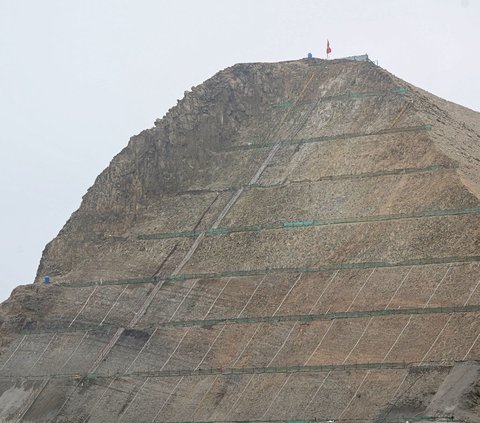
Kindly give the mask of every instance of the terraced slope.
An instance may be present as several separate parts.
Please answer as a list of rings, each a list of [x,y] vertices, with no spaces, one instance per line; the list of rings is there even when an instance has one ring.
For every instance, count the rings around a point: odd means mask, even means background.
[[[480,200],[480,119],[478,113],[453,105],[411,86],[369,62],[304,60],[284,63],[235,65],[195,88],[150,129],[136,135],[97,180],[56,239],[45,248],[35,284],[17,289],[2,307],[0,371],[0,420],[10,422],[192,422],[323,420],[388,422],[440,418],[480,422]],[[46,287],[39,282],[47,273],[54,283]]]

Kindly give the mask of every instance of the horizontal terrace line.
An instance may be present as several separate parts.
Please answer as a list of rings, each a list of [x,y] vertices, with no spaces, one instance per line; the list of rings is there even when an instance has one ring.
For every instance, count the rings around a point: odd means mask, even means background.
[[[446,169],[458,169],[460,166],[456,163],[435,163],[429,166],[419,168],[413,167],[382,170],[352,174],[342,174],[322,176],[314,179],[296,180],[290,180],[282,183],[266,184],[258,183],[247,185],[239,185],[222,188],[196,189],[190,189],[176,192],[174,196],[189,195],[194,195],[215,194],[236,191],[242,187],[246,190],[258,189],[265,188],[265,189],[283,187],[293,184],[314,183],[325,181],[348,180],[355,180],[385,176],[409,174],[426,173]],[[125,237],[117,237],[123,239]],[[90,214],[84,212],[84,214]]]
[[[387,268],[392,268],[410,266],[420,266],[444,264],[480,262],[480,256],[474,256],[460,256],[438,257],[418,259],[409,259],[396,262],[355,262],[327,264],[316,267],[310,268],[301,267],[297,268],[271,268],[247,270],[215,272],[209,273],[170,275],[163,279],[152,277],[99,281],[83,281],[62,282],[52,283],[53,286],[61,286],[67,288],[79,288],[93,286],[150,284],[154,284],[168,281],[196,279],[212,279],[230,277],[237,277],[260,276],[270,274],[293,273],[315,273],[327,271],[360,269]]]
[[[380,418],[356,418],[318,417],[319,416],[308,419],[299,418],[281,419],[244,420],[211,420],[213,421],[202,420],[188,421],[190,420],[176,421],[169,421],[155,420],[150,423],[320,423],[343,422],[378,422]],[[450,423],[462,423],[464,421],[456,420],[451,416],[440,417],[438,416],[398,416],[396,417],[389,417],[380,421],[387,423],[405,423],[406,421],[413,422],[419,422]],[[134,421],[133,423],[148,423],[144,421]]]
[[[459,165],[455,163],[437,163],[421,168],[409,167],[411,168],[400,168],[388,170],[383,170],[359,173],[357,174],[342,174],[322,176],[314,179],[294,180],[290,180],[282,183],[266,184],[257,183],[249,185],[234,186],[225,188],[213,189],[197,189],[182,191],[177,194],[180,195],[188,194],[195,195],[200,195],[214,193],[232,192],[237,190],[242,187],[246,190],[280,188],[295,184],[308,184],[326,181],[349,180],[356,180],[386,176],[410,174],[425,173],[446,169],[458,169]]]
[[[269,374],[310,373],[337,371],[356,371],[371,370],[375,371],[416,368],[449,368],[458,363],[466,362],[466,360],[450,360],[448,361],[410,362],[379,362],[367,363],[333,364],[302,366],[304,365],[291,366],[255,367],[233,368],[205,368],[195,369],[153,370],[138,371],[126,373],[120,372],[100,374],[96,373],[63,373],[35,375],[10,375],[4,374],[0,375],[0,380],[9,379],[16,379],[27,378],[32,379],[57,378],[85,378],[95,379],[135,377],[164,378],[187,376],[199,376],[218,375],[222,376],[252,374]]]
[[[150,423],[320,423],[343,422],[374,422],[395,423],[416,422],[453,423],[463,423],[463,420],[456,420],[454,416],[449,415],[445,416],[406,416],[396,416],[385,418],[380,421],[378,417],[374,418],[354,418],[318,417],[313,417],[309,419],[298,418],[282,419],[242,420],[211,420],[213,421],[202,420],[188,421],[190,420],[176,421],[169,421],[155,420]],[[144,421],[139,421],[137,422],[130,422],[133,423],[148,423]]]
[[[261,224],[245,226],[229,227],[210,229],[203,232],[208,236],[247,232],[257,232],[266,230],[285,229],[290,229],[312,227],[361,223],[375,222],[410,219],[465,215],[480,214],[480,208],[466,208],[462,209],[454,209],[430,210],[390,214],[386,215],[371,215],[351,217],[313,220],[283,221]],[[177,238],[194,238],[200,235],[203,231],[184,231],[182,232],[170,232],[146,235],[139,235],[137,239],[146,240],[159,240]]]
[[[272,188],[288,186],[290,184],[315,183],[325,181],[350,180],[355,180],[387,176],[411,174],[422,173],[426,173],[446,169],[458,169],[459,165],[455,163],[441,163],[437,164],[433,164],[429,166],[421,168],[402,168],[387,170],[383,170],[359,173],[360,174],[343,174],[322,176],[315,179],[295,180],[277,184],[254,184],[244,187],[247,189]],[[232,187],[229,191],[234,189]]]
[[[327,264],[312,268],[272,268],[237,271],[228,271],[213,273],[185,274],[173,275],[168,276],[166,280],[211,279],[228,277],[259,276],[268,274],[285,273],[292,273],[296,274],[303,273],[314,273],[326,271],[359,269],[390,268],[409,266],[440,264],[447,264],[463,262],[480,262],[480,256],[449,256],[451,257],[418,259],[410,259],[397,262],[353,262],[347,263]]]
[[[148,331],[155,328],[170,327],[210,327],[218,325],[250,324],[267,323],[276,324],[284,322],[298,322],[307,323],[315,321],[328,321],[342,319],[353,319],[369,317],[378,317],[396,315],[413,315],[438,314],[471,313],[480,312],[480,305],[468,305],[466,306],[434,307],[420,308],[386,309],[379,309],[343,312],[334,312],[318,314],[304,314],[268,316],[257,316],[234,318],[202,319],[173,321],[162,322],[146,326],[130,328],[134,330]],[[26,329],[19,333],[24,334],[70,333],[88,331],[97,332],[108,332],[121,326],[107,323],[100,325],[98,323],[86,322],[80,322],[73,326],[67,326],[67,322],[54,322],[47,328],[32,329],[30,330]]]
[[[460,423],[461,421],[454,418],[455,417],[450,415],[444,416],[422,416],[416,415],[414,416],[395,416],[380,420],[378,417],[374,418],[354,418],[318,417],[313,417],[309,419],[298,418],[283,419],[241,420],[199,420],[191,421],[187,420],[179,421],[166,421],[156,420],[150,423],[320,423],[343,422],[377,422],[381,421],[385,423],[405,423],[406,421],[413,422],[423,422],[430,421],[436,423]],[[147,423],[144,420],[130,423]]]
[[[224,148],[218,151],[230,151],[247,150],[272,147],[278,144],[283,145],[294,145],[325,142],[329,141],[353,139],[363,137],[384,135],[408,132],[413,132],[428,131],[432,129],[432,125],[427,124],[427,125],[412,126],[408,127],[387,128],[376,131],[362,132],[357,132],[334,135],[324,136],[302,139],[294,139],[279,141],[271,143],[255,143],[233,146]]]
[[[341,101],[354,99],[358,99],[381,96],[394,95],[404,95],[407,91],[407,87],[401,87],[389,90],[374,91],[342,93],[342,94],[321,97],[315,100],[311,101],[298,102],[294,105],[298,106],[305,105],[309,105],[321,102],[334,101]],[[271,106],[274,108],[284,109],[293,107],[294,102],[290,100],[285,101],[277,103],[273,103]]]

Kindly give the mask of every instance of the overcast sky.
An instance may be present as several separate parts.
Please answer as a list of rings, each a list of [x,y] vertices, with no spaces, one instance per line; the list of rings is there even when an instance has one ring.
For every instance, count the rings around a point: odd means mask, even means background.
[[[127,144],[129,137],[149,127],[183,96],[184,91],[202,82],[219,70],[239,62],[295,60],[311,52],[317,57],[324,57],[326,39],[331,40],[332,58],[365,53],[395,75],[444,98],[480,111],[480,0],[240,0],[235,2],[226,0],[0,0],[0,89],[1,193],[0,300],[6,299],[15,286],[32,282],[44,245],[54,237],[80,203],[82,196],[113,157]]]

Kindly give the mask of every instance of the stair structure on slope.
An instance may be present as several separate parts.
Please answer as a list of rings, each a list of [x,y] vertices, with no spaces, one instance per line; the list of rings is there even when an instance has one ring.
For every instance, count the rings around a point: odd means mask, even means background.
[[[80,207],[44,251],[35,284],[17,288],[1,308],[0,357],[0,420],[7,422],[158,422],[324,422],[480,421],[480,114],[425,93],[369,62],[313,59],[269,64],[242,64],[226,69],[193,89],[152,128],[134,136],[86,194]],[[40,283],[49,274],[52,284]]]

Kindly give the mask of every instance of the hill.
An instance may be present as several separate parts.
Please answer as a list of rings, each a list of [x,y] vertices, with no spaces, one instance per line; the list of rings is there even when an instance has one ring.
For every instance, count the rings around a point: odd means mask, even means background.
[[[480,421],[480,274],[480,114],[438,98],[401,80],[368,61],[314,59],[277,63],[238,64],[223,71],[189,92],[154,127],[134,136],[85,194],[81,206],[44,251],[35,284],[17,288],[1,307],[0,418],[7,422],[128,422],[379,421],[431,420]],[[48,285],[40,283],[47,274],[52,282]]]

